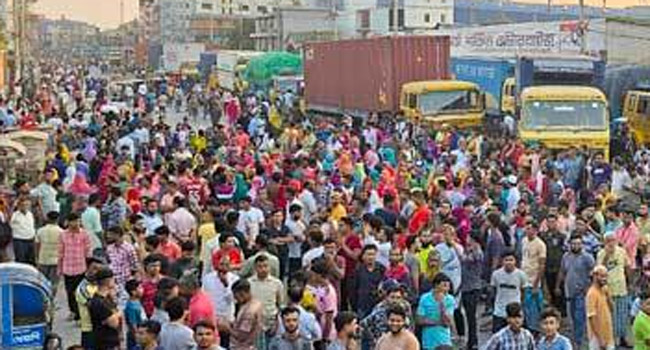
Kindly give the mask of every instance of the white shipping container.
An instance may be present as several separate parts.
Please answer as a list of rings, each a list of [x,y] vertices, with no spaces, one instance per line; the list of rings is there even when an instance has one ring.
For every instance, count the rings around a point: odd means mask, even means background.
[[[199,63],[201,54],[205,49],[205,45],[202,43],[188,43],[184,44],[165,44],[163,47],[163,66],[166,71],[178,71],[183,63]]]
[[[237,64],[238,58],[239,57],[236,52],[228,51],[220,51],[217,55],[217,70],[223,71],[234,72]]]
[[[227,71],[234,72],[237,66],[242,63],[246,63],[253,57],[263,54],[263,52],[253,51],[240,51],[222,50],[217,53],[217,69],[223,71]]]
[[[217,78],[219,86],[219,87],[223,88],[227,90],[233,91],[235,86],[235,73],[231,71],[227,71],[219,70],[217,72]]]

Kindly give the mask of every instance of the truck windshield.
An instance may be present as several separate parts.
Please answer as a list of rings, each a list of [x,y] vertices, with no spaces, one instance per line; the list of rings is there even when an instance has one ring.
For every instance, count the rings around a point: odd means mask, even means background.
[[[424,93],[419,96],[419,109],[422,114],[430,114],[450,112],[474,109],[478,108],[479,96],[478,91],[459,90],[454,91],[437,91]]]
[[[571,129],[591,129],[602,130],[606,128],[606,110],[605,103],[600,101],[529,101],[523,103],[522,116],[522,128],[527,129],[543,129],[547,128],[560,129],[564,128]]]

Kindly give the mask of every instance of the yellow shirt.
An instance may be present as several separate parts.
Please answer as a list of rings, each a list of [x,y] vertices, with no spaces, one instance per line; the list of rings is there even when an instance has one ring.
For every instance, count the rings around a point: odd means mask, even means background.
[[[209,222],[201,225],[198,230],[198,234],[197,234],[201,241],[201,245],[199,254],[202,258],[202,262],[205,256],[206,252],[206,245],[208,241],[217,236],[217,233],[215,227],[214,222]]]
[[[92,324],[88,307],[88,303],[97,291],[97,286],[89,283],[85,280],[78,286],[77,291],[76,290],[75,295],[79,310],[80,322],[80,327],[82,332],[92,332]]]
[[[330,216],[332,220],[337,222],[341,220],[343,218],[347,216],[347,212],[344,206],[340,204],[332,208]]]
[[[607,287],[599,288],[591,286],[587,294],[586,302],[588,333],[589,339],[594,339],[597,333],[599,337],[606,344],[600,344],[610,348],[615,346],[612,321],[612,316],[609,301]],[[595,328],[592,328],[592,323],[594,324]]]
[[[528,282],[532,285],[535,279],[538,275],[543,264],[539,261],[545,261],[547,252],[545,243],[538,237],[536,237],[532,240],[525,236],[522,242],[522,258],[521,269],[525,272],[528,277]],[[541,284],[541,280],[537,282]]]
[[[59,255],[58,251],[59,247],[59,240],[60,236],[63,231],[58,225],[52,224],[48,224],[38,230],[36,234],[35,240],[39,245],[38,264],[48,266],[57,265]]]
[[[416,255],[417,259],[419,263],[420,271],[420,273],[425,275],[429,273],[429,269],[428,262],[429,254],[437,254],[437,252],[434,248],[433,245],[432,245],[427,248],[422,248]]]
[[[600,250],[597,256],[597,264],[606,266],[608,271],[608,287],[612,296],[623,296],[627,295],[626,276],[625,268],[629,265],[629,260],[624,248],[616,246],[614,252],[609,256],[607,263],[605,260],[606,252],[604,248]]]

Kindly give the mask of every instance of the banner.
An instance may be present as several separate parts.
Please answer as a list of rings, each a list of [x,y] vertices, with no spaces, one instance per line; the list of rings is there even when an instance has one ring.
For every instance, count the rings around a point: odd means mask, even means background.
[[[467,56],[475,56],[496,55],[504,57],[525,54],[560,54],[577,55],[581,53],[581,46],[585,29],[589,26],[589,22],[582,24],[577,21],[556,21],[552,22],[533,22],[513,24],[459,28],[440,32],[451,37],[451,55],[456,57]],[[596,35],[590,33],[585,39],[587,53],[596,53],[603,48]]]

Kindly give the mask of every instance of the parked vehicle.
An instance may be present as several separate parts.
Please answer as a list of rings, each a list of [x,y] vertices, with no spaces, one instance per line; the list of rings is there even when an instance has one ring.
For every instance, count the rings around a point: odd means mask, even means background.
[[[4,350],[24,349],[41,349],[51,324],[50,314],[50,308],[53,307],[51,286],[48,280],[37,269],[30,265],[19,263],[2,263],[0,267],[0,313],[0,348]]]
[[[365,118],[374,113],[385,116],[402,115],[411,121],[432,126],[448,124],[460,127],[476,126],[482,124],[485,114],[485,97],[476,83],[450,80],[450,38],[446,36],[398,36],[306,44],[304,52],[305,82],[305,97],[308,112]]]
[[[603,92],[605,80],[605,61],[588,58],[567,58],[539,59],[522,57],[518,60],[515,73],[516,79],[516,89],[519,93],[516,107],[520,110],[519,136],[525,142],[540,142],[550,149],[565,149],[571,147],[586,147],[591,150],[600,150],[609,158],[610,139],[609,112],[607,97]]]
[[[629,128],[636,145],[646,144],[650,144],[650,86],[639,85],[636,90],[631,90],[626,93],[623,108],[623,120],[625,120]]]
[[[457,80],[473,82],[479,86],[482,91],[486,93],[487,99],[492,102],[488,105],[493,105],[496,113],[507,113],[514,114],[514,77],[515,61],[510,59],[475,57],[453,57],[451,61],[453,78]]]

